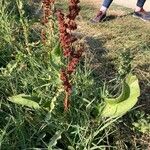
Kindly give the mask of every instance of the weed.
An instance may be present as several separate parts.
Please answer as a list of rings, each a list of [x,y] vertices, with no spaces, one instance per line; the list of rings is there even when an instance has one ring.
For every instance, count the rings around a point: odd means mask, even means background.
[[[0,149],[6,150],[10,149],[14,150],[39,149],[61,149],[65,150],[70,149],[82,150],[107,149],[117,149],[117,148],[113,140],[115,129],[115,124],[120,118],[120,114],[114,117],[104,117],[103,112],[107,103],[99,89],[104,89],[104,94],[106,91],[102,84],[94,79],[93,74],[87,62],[88,62],[86,56],[82,55],[83,50],[82,43],[77,46],[77,42],[72,31],[76,29],[77,27],[75,20],[79,12],[78,0],[69,1],[69,14],[67,15],[63,14],[62,11],[58,11],[58,22],[54,12],[54,1],[43,0],[43,7],[44,11],[39,22],[35,19],[30,18],[27,11],[28,1],[17,0],[16,1],[0,2],[1,21],[0,30],[1,53],[0,60],[0,118],[1,122],[0,129]],[[129,74],[128,67],[130,70],[130,62],[131,60],[123,56],[124,59],[121,65],[121,71],[120,75],[122,80],[129,79],[125,77]],[[135,81],[137,84],[137,80],[130,80],[130,83],[126,81],[129,87],[131,86],[131,81]],[[137,93],[133,93],[135,97],[133,99],[137,101],[138,89]],[[35,25],[36,25],[37,32],[32,32]],[[12,6],[13,3],[13,9],[9,14],[8,11]],[[135,90],[132,85],[133,90],[124,93],[131,93]],[[123,114],[127,112],[131,108],[127,108]],[[132,100],[132,95],[127,98]],[[52,8],[53,12],[48,8]],[[38,38],[34,37],[38,34]],[[109,110],[106,111],[108,114]]]

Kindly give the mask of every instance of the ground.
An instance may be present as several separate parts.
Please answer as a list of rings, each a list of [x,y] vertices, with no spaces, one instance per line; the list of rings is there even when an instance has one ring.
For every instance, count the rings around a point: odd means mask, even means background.
[[[150,22],[145,22],[132,17],[132,9],[125,8],[120,6],[112,5],[109,10],[107,19],[103,22],[98,24],[91,24],[89,20],[97,13],[99,6],[99,0],[94,1],[86,0],[82,1],[82,7],[80,15],[79,22],[78,33],[82,35],[83,39],[85,40],[90,51],[93,55],[94,59],[94,67],[98,67],[100,78],[103,73],[103,76],[107,77],[108,75],[111,76],[111,72],[107,69],[114,66],[111,65],[112,60],[114,63],[121,52],[130,49],[134,57],[132,64],[133,70],[140,80],[142,90],[140,104],[146,105],[146,109],[149,113],[150,100],[149,102],[150,96],[148,91],[150,91],[149,87],[150,81]],[[110,62],[110,66],[108,65],[108,61]]]
[[[138,77],[140,81],[141,91],[141,95],[137,106],[141,106],[140,110],[144,110],[146,114],[150,114],[150,92],[149,94],[150,88],[150,22],[145,22],[132,17],[133,10],[131,9],[119,6],[113,4],[110,8],[107,15],[108,15],[107,19],[103,22],[98,24],[91,24],[89,20],[97,13],[100,4],[99,0],[91,1],[93,0],[82,0],[82,7],[79,20],[79,25],[78,32],[85,41],[87,45],[88,51],[90,51],[90,56],[93,63],[93,68],[97,70],[97,74],[100,79],[107,79],[113,76],[114,62],[117,64],[117,59],[120,53],[124,51],[130,50],[134,58],[132,63],[133,71]],[[149,137],[144,137],[148,143],[150,139]]]

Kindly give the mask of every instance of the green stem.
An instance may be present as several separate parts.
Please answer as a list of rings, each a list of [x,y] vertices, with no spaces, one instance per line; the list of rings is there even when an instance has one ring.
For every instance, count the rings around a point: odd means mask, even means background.
[[[31,55],[30,50],[28,36],[29,30],[28,32],[27,21],[28,20],[24,19],[23,13],[24,15],[24,10],[22,9],[23,7],[23,2],[22,4],[21,0],[16,0],[16,5],[17,3],[18,10],[20,17],[20,22],[23,29],[23,33],[25,41],[26,49],[27,53],[30,55]]]

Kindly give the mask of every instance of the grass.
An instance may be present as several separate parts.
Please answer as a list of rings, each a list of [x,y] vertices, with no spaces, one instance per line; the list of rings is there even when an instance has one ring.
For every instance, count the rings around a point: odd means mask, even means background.
[[[96,25],[89,24],[89,20],[95,13],[95,7],[82,3],[83,8],[78,19],[79,28],[75,34],[80,38],[86,42],[86,50],[83,59],[76,72],[73,79],[74,87],[71,99],[71,108],[64,114],[63,107],[63,103],[64,93],[57,94],[58,90],[55,84],[57,77],[51,65],[48,55],[48,49],[44,49],[39,41],[41,27],[37,16],[29,15],[25,10],[25,14],[19,15],[16,4],[13,1],[13,9],[11,0],[7,2],[2,1],[0,4],[1,17],[0,34],[0,106],[0,149],[5,150],[29,150],[41,149],[50,150],[56,149],[71,150],[79,150],[134,149],[144,149],[148,148],[148,133],[142,133],[144,127],[139,123],[143,117],[146,121],[146,128],[148,123],[147,110],[149,96],[148,92],[149,78],[149,37],[149,25],[135,19],[130,15],[125,15],[132,10],[113,5],[111,12],[120,14],[120,12],[125,16],[111,17],[106,22]],[[123,117],[114,119],[110,118],[103,118],[100,116],[96,117],[96,112],[92,112],[97,104],[103,104],[101,97],[101,89],[104,83],[114,79],[118,71],[118,63],[121,63],[120,57],[120,53],[130,50],[134,59],[132,63],[133,72],[140,78],[142,93],[140,101],[145,100],[141,103],[145,105],[139,109],[140,114],[143,109],[145,114],[139,117],[136,110],[132,111]],[[48,111],[44,109],[38,110],[34,110],[30,108],[19,106],[8,101],[8,97],[22,93],[40,98],[39,104],[43,106],[48,106],[52,111]],[[146,143],[144,144],[140,141],[133,140],[142,136]],[[62,1],[56,4],[66,9],[66,4]],[[26,10],[32,6],[24,1]],[[138,129],[132,125],[133,122],[139,124]],[[23,20],[18,19],[20,15]],[[12,8],[10,13],[9,8]],[[130,136],[132,133],[133,137]]]
[[[86,42],[87,46],[87,54],[90,61],[90,66],[95,70],[95,74],[96,80],[101,80],[105,81],[113,78],[118,66],[120,54],[124,52],[130,51],[134,59],[133,58],[132,64],[133,72],[137,75],[140,80],[142,93],[139,101],[138,105],[141,105],[140,110],[144,110],[146,114],[149,114],[149,102],[150,96],[149,92],[150,74],[150,69],[149,65],[150,59],[150,52],[149,54],[150,49],[149,45],[150,37],[149,22],[144,22],[133,17],[132,16],[132,10],[131,9],[115,5],[110,8],[108,12],[108,16],[104,22],[97,24],[91,24],[89,20],[95,15],[99,7],[96,2],[94,3],[90,1],[82,1],[81,6],[82,4],[82,9],[79,16],[78,21],[79,25],[78,32],[79,37]],[[134,115],[131,117],[134,118]]]
[[[117,64],[119,60],[118,59],[120,53],[130,50],[134,58],[132,64],[133,70],[140,80],[143,91],[147,91],[149,89],[150,77],[150,70],[149,66],[150,58],[150,46],[149,40],[150,42],[150,37],[149,22],[144,22],[140,20],[136,19],[132,17],[132,10],[130,9],[114,5],[110,9],[108,13],[108,17],[107,17],[105,22],[94,25],[89,22],[89,19],[95,15],[97,6],[91,5],[86,5],[83,0],[83,10],[82,8],[79,24],[80,29],[79,30],[83,35],[89,49],[94,56],[94,63],[96,63],[98,68],[98,75],[105,78],[109,77],[107,69],[111,69],[108,66],[110,62],[110,67],[114,68],[112,64]],[[148,99],[150,98],[148,92],[142,92],[143,93],[141,97],[145,97],[145,101],[140,101],[145,105],[149,104]],[[111,76],[111,71],[110,74]]]

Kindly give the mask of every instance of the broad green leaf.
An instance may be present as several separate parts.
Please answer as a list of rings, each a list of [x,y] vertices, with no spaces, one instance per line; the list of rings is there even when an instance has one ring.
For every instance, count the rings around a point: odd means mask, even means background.
[[[139,83],[137,77],[132,75],[133,74],[129,74],[126,78],[125,83],[129,86],[125,86],[129,88],[123,88],[124,91],[123,92],[125,96],[122,96],[121,99],[120,99],[115,103],[110,103],[107,98],[105,99],[104,97],[105,104],[104,109],[102,111],[102,116],[105,117],[116,117],[121,116],[125,114],[127,112],[137,103],[138,99],[138,98],[140,95],[140,90]],[[113,101],[113,98],[110,99]],[[115,102],[115,99],[114,100]]]
[[[34,98],[28,95],[22,94],[18,94],[20,95],[16,95],[11,97],[10,96],[8,100],[16,104],[18,104],[24,106],[25,106],[36,109],[40,109],[40,108],[39,104],[35,101],[34,102]]]
[[[104,97],[105,101],[111,104],[119,103],[120,102],[128,98],[130,94],[130,89],[129,85],[125,82],[125,79],[122,84],[122,91],[120,95],[118,97],[114,98],[110,98]]]

